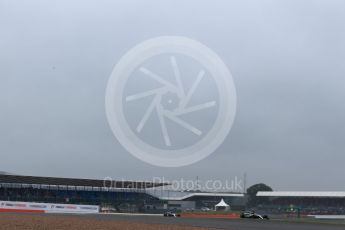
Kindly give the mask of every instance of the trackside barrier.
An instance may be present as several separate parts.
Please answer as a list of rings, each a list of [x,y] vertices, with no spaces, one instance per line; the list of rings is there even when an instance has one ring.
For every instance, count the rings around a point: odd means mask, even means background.
[[[65,204],[43,203],[22,202],[6,201],[0,201],[0,212],[9,212],[42,213],[81,213],[79,214],[86,213],[84,214],[91,213],[99,213],[99,206],[91,205],[87,205]]]

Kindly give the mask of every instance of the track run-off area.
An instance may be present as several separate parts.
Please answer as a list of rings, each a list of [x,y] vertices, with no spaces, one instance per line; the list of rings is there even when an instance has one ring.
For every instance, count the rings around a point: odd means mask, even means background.
[[[162,215],[128,214],[63,214],[13,213],[0,213],[0,230],[23,229],[47,230],[54,229],[81,229],[85,230],[98,229],[127,229],[129,230],[142,229],[160,230],[158,229],[171,230],[187,230],[191,229],[196,230],[215,229],[238,230],[341,230],[345,229],[345,221],[341,220],[332,222],[323,220],[321,221],[314,221],[306,219],[299,220],[279,219],[268,220],[246,219],[197,218],[173,217],[163,217]]]

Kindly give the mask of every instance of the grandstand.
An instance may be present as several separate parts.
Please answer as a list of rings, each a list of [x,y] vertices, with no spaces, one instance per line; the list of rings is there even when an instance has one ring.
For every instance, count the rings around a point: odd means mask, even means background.
[[[244,194],[228,193],[196,192],[167,191],[162,188],[170,184],[162,183],[127,181],[100,180],[50,177],[22,176],[16,175],[2,174],[0,177],[0,200],[5,201],[11,201],[34,202],[64,204],[97,205],[104,210],[120,212],[143,212],[158,213],[165,209],[176,209],[180,210],[189,209],[197,209],[203,207],[213,208],[222,198],[231,205],[233,209],[244,209]]]
[[[305,192],[283,191],[275,191],[263,192],[257,192],[257,197],[267,197],[268,199],[263,203],[258,206],[262,209],[270,210],[273,212],[292,212],[297,211],[302,214],[309,215],[345,215],[345,192]]]
[[[7,201],[21,201],[32,202],[55,203],[62,203],[98,205],[102,207],[112,207],[118,211],[140,211],[145,209],[146,204],[150,204],[151,207],[162,206],[162,202],[157,198],[146,193],[144,189],[167,185],[161,183],[125,181],[117,181],[69,178],[43,177],[8,175],[4,174],[0,176],[0,200]]]
[[[137,181],[121,181],[67,178],[49,177],[24,176],[8,174],[0,174],[0,201],[14,201],[46,203],[67,204],[94,205],[100,206],[104,210],[120,212],[141,212],[158,213],[165,209],[176,209],[180,210],[193,209],[199,209],[203,207],[211,208],[222,199],[229,204],[233,210],[243,210],[246,206],[247,195],[236,193],[221,193],[194,191],[172,191],[164,190],[164,186],[170,185],[166,183],[143,182]],[[272,213],[296,213],[308,215],[345,215],[345,192],[298,192],[260,191],[255,195],[258,197],[266,197],[255,207],[248,207]]]

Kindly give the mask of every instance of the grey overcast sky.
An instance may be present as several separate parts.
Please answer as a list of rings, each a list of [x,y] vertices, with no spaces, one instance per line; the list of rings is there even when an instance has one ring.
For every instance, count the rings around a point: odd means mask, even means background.
[[[0,0],[0,170],[18,174],[29,175],[92,178],[112,177],[139,180],[149,180],[157,176],[163,176],[168,179],[192,179],[199,175],[200,180],[215,179],[224,180],[247,172],[249,184],[265,182],[277,190],[345,190],[344,176],[345,148],[345,1],[339,0],[270,0],[240,0],[236,1],[222,0],[152,0],[94,1],[74,0],[38,1]],[[232,71],[238,98],[236,118],[232,130],[223,144],[208,158],[189,166],[178,168],[164,168],[152,166],[135,158],[126,151],[115,138],[110,129],[105,114],[104,101],[106,85],[113,67],[125,52],[144,40],[161,35],[174,35],[185,36],[202,42],[215,51]]]

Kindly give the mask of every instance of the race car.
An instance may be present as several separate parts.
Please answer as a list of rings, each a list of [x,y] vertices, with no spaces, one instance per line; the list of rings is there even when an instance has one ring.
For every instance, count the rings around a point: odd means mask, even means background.
[[[244,211],[246,212],[242,212],[240,216],[240,218],[256,219],[265,219],[269,220],[269,217],[266,215],[262,215],[258,214],[253,211]]]
[[[165,212],[164,212],[163,216],[166,217],[180,217],[180,214],[177,214],[173,212],[169,211]]]

